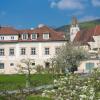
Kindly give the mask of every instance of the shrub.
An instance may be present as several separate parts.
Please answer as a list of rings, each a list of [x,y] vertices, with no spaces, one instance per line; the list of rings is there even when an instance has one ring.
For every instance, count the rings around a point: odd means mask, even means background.
[[[61,76],[58,80],[54,80],[54,89],[50,90],[45,90],[42,95],[43,96],[51,97],[55,100],[99,100],[100,98],[97,94],[100,93],[100,69],[94,69],[94,70],[88,77],[84,76],[81,76],[77,74],[68,73],[66,76]]]

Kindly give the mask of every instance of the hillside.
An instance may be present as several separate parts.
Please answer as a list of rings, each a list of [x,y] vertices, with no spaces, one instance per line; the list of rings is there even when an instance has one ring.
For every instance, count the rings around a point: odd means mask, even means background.
[[[100,25],[100,19],[96,19],[98,20],[88,21],[79,23],[80,30],[81,29],[85,29],[95,27],[96,25]],[[64,25],[55,29],[57,30],[55,31],[60,31],[69,32],[70,25]]]

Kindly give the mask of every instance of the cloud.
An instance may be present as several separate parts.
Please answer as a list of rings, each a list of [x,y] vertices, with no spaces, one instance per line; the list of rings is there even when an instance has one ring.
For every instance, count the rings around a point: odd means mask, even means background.
[[[82,22],[85,21],[89,21],[99,19],[100,17],[96,16],[85,16],[79,20]]]
[[[62,10],[69,9],[73,9],[71,10],[76,9],[84,9],[84,5],[82,1],[84,0],[62,0],[56,1],[58,0],[54,0],[52,1],[51,2],[51,8],[55,8],[54,7],[58,8]]]
[[[52,1],[54,2],[51,2],[51,8],[55,7],[56,6],[56,2]]]
[[[92,0],[93,7],[94,6],[100,7],[100,0]]]

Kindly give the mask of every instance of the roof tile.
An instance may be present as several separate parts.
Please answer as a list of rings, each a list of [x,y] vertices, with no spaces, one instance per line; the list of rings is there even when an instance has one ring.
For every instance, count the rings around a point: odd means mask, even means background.
[[[100,35],[100,26],[99,25],[95,27],[90,29],[85,29],[78,32],[74,40],[74,42],[81,42],[82,44],[86,44],[91,41],[95,41],[93,40],[93,36],[97,36]]]

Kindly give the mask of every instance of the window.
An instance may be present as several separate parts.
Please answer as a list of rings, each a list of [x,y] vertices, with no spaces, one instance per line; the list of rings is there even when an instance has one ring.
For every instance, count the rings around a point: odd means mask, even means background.
[[[14,48],[10,48],[9,50],[9,54],[10,56],[14,56]]]
[[[31,35],[31,39],[37,39],[37,35],[38,34],[34,33]]]
[[[49,55],[49,48],[45,48],[45,55]]]
[[[0,56],[4,56],[4,49],[0,49]]]
[[[97,51],[99,49],[97,48],[93,48],[94,51]]]
[[[26,53],[26,49],[25,48],[21,48],[21,55],[25,55]]]
[[[94,67],[94,63],[89,62],[87,63],[86,64],[86,69],[87,71],[91,71]]]
[[[35,63],[32,63],[32,66],[35,66]]]
[[[31,48],[31,55],[36,55],[36,48]]]
[[[14,63],[10,63],[10,66],[14,66]]]
[[[11,36],[11,40],[14,40],[14,36]]]
[[[22,34],[22,38],[23,40],[27,40],[28,38],[28,34]]]
[[[55,54],[58,54],[60,49],[61,48],[57,47],[55,49]]]
[[[49,33],[44,33],[43,35],[43,39],[49,39]]]
[[[4,36],[2,36],[1,35],[0,40],[4,40]]]
[[[49,68],[50,67],[50,63],[49,62],[45,62],[45,68]]]
[[[4,63],[0,63],[0,69],[4,69]]]

